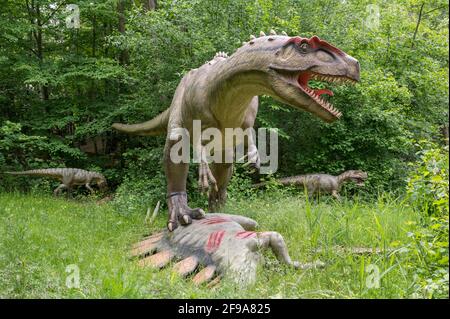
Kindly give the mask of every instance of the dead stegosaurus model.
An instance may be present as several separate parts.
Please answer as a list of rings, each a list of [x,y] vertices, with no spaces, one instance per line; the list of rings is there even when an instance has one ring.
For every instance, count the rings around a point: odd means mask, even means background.
[[[200,284],[211,280],[218,281],[223,275],[243,286],[255,282],[257,266],[261,259],[260,250],[270,247],[278,260],[295,268],[305,269],[323,266],[321,262],[308,263],[302,264],[296,261],[292,261],[282,236],[276,232],[255,232],[257,225],[255,221],[249,218],[237,215],[211,213],[201,219],[193,220],[191,225],[179,227],[172,232],[167,230],[151,235],[133,246],[132,255],[142,257],[139,261],[139,265],[161,268],[167,265],[172,259],[181,259],[172,268],[183,277],[192,273],[202,266],[203,268],[192,279],[195,284]]]

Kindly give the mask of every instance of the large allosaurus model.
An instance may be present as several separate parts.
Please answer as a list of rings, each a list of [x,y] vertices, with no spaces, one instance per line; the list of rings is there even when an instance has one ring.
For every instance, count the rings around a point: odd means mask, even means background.
[[[359,186],[363,186],[368,176],[366,172],[359,170],[348,170],[337,176],[326,174],[310,174],[287,177],[275,180],[278,183],[284,185],[300,186],[305,187],[309,196],[312,196],[318,193],[326,194],[330,194],[337,199],[340,199],[339,193],[343,184],[349,181],[353,181]],[[266,185],[266,181],[261,183],[254,184],[254,187],[260,187]]]
[[[100,188],[104,189],[107,185],[106,178],[101,174],[96,172],[75,168],[50,168],[48,169],[41,169],[31,170],[19,172],[5,172],[6,174],[19,175],[25,175],[45,177],[50,177],[58,180],[62,183],[54,190],[54,195],[58,195],[65,189],[70,193],[74,186],[80,185],[84,185],[91,192],[93,192],[91,185],[96,184]]]
[[[282,236],[276,232],[255,232],[257,225],[255,221],[249,218],[237,215],[221,214],[212,213],[199,220],[193,220],[191,225],[184,227],[179,227],[172,232],[165,230],[147,237],[133,247],[131,256],[140,256],[139,262],[140,266],[148,266],[159,268],[166,266],[171,260],[178,259],[178,261],[172,268],[183,277],[188,275],[202,266],[201,270],[193,277],[194,283],[199,284],[210,280],[217,276],[225,276],[243,286],[253,283],[256,278],[257,267],[262,258],[260,253],[262,249],[271,248],[273,252],[279,261],[295,268],[306,269],[325,266],[322,262],[318,261],[307,263],[300,263],[291,259]]]
[[[222,53],[217,55],[213,60],[196,69],[189,71],[182,79],[175,92],[170,108],[151,120],[143,123],[131,125],[114,123],[113,128],[126,133],[140,135],[155,135],[167,133],[164,155],[164,163],[167,181],[169,216],[168,229],[172,231],[180,224],[190,224],[193,218],[203,218],[204,212],[201,208],[192,209],[187,205],[186,182],[189,163],[173,161],[170,156],[172,147],[179,141],[173,136],[179,136],[177,132],[184,129],[188,131],[193,147],[200,154],[205,154],[205,142],[200,139],[193,140],[193,120],[200,120],[202,130],[209,128],[218,128],[224,137],[226,128],[248,128],[253,126],[257,111],[259,95],[268,95],[297,109],[305,110],[328,122],[336,121],[342,114],[321,96],[334,94],[326,89],[314,89],[308,86],[309,80],[313,80],[337,83],[353,83],[359,81],[359,64],[357,60],[337,48],[315,36],[307,38],[277,35],[272,30],[268,36],[263,33],[257,38],[253,37],[229,57]],[[209,194],[209,209],[214,212],[226,202],[226,188],[232,173],[232,163],[228,163],[224,160],[209,164],[203,156],[199,166],[199,183],[201,188],[205,190],[212,184]],[[222,151],[223,158],[233,158],[233,147]],[[249,157],[255,157],[254,141],[249,141]],[[236,145],[243,142],[236,140]]]

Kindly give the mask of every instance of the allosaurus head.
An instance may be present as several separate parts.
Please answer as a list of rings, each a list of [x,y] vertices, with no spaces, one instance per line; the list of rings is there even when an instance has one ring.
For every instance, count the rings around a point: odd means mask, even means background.
[[[267,75],[267,81],[272,91],[270,95],[275,99],[299,109],[305,110],[317,116],[327,122],[332,122],[338,119],[343,114],[321,96],[326,95],[332,96],[333,92],[329,89],[314,89],[308,86],[310,80],[340,84],[348,83],[352,84],[360,81],[360,67],[358,61],[341,50],[315,36],[310,38],[294,37],[283,35],[277,35],[272,30],[270,36],[265,36],[262,32],[259,38],[252,37],[239,51],[243,52],[254,52],[255,59],[257,59],[262,71]]]
[[[106,178],[102,175],[98,174],[94,179],[96,184],[99,188],[103,190],[107,188],[108,187]]]
[[[359,170],[349,170],[344,173],[346,177],[347,180],[350,180],[356,183],[356,185],[360,186],[364,186],[364,183],[367,178],[368,178],[368,174],[366,172]]]

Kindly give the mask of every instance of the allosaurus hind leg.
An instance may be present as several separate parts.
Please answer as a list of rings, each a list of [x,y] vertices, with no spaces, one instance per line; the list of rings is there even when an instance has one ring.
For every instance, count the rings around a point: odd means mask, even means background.
[[[61,194],[62,190],[67,189],[67,186],[64,184],[60,184],[54,191],[54,196],[57,196]]]
[[[167,191],[168,195],[167,198],[169,213],[169,219],[167,225],[168,230],[171,231],[175,230],[179,224],[184,225],[190,224],[193,219],[199,219],[204,217],[204,211],[199,208],[191,209],[187,204],[186,181],[188,172],[189,164],[181,162],[179,163],[174,163],[171,158],[170,153],[171,148],[176,141],[173,141],[167,138],[164,153],[164,160],[167,183]]]

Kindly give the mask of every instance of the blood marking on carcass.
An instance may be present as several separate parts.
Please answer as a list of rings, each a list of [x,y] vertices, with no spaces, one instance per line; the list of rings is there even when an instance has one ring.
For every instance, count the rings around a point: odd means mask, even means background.
[[[221,223],[230,222],[231,220],[226,218],[220,217],[214,217],[212,218],[206,218],[200,221],[201,224],[208,225],[217,224]]]
[[[208,253],[212,253],[217,250],[220,246],[226,231],[222,230],[221,231],[217,231],[210,233],[207,243],[205,247],[205,251]]]
[[[241,231],[237,233],[236,232],[236,237],[242,239],[248,238],[251,237],[256,236],[256,233],[252,231]]]

